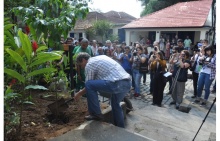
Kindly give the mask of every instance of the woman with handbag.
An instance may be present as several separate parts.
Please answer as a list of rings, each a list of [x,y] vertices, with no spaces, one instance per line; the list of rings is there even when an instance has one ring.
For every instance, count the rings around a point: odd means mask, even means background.
[[[186,50],[184,50],[179,54],[178,59],[173,61],[174,63],[174,71],[172,75],[174,82],[173,80],[172,89],[172,97],[173,101],[169,104],[171,105],[174,104],[176,105],[176,109],[179,109],[179,107],[182,102],[185,89],[185,82],[187,81],[188,69],[190,66],[190,62],[189,58],[190,56],[188,51]]]
[[[165,71],[166,65],[166,61],[164,59],[162,52],[158,52],[155,54],[156,58],[151,64],[150,69],[151,67],[151,70],[154,74],[153,83],[154,81],[153,92],[153,101],[152,105],[156,105],[160,107],[161,107],[161,105],[163,98],[163,93],[166,83],[167,82],[162,81],[164,76],[163,75]]]
[[[145,62],[140,64],[140,70],[143,75],[143,84],[147,83],[146,82],[146,78],[148,71],[148,63],[149,57],[148,52],[148,48],[146,45],[144,48],[144,54],[146,55],[146,59]]]
[[[141,78],[143,74],[140,71],[140,64],[145,62],[146,60],[146,56],[143,52],[143,48],[140,46],[138,47],[136,47],[136,49],[132,54],[130,61],[132,62],[132,70],[135,86],[135,92],[134,97],[138,97],[141,98],[140,90],[140,86]]]

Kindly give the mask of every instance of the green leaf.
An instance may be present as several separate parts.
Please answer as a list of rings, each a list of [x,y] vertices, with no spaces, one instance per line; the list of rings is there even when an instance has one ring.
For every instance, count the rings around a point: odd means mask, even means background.
[[[29,40],[27,35],[25,34],[20,30],[19,32],[18,30],[18,34],[20,38],[22,46],[22,48],[27,58],[28,62],[29,64],[30,62],[30,60],[32,52],[32,48],[30,40]]]
[[[23,76],[14,70],[10,69],[4,68],[4,73],[5,73],[13,77],[14,78],[15,78],[19,81],[23,83],[25,82],[25,80],[24,76]]]
[[[28,74],[28,77],[35,76],[36,75],[48,73],[53,73],[51,72],[58,71],[54,68],[41,68],[43,69],[36,70]]]
[[[7,48],[6,50],[10,55],[22,68],[26,73],[27,71],[27,69],[26,64],[21,56],[16,52],[12,50]]]
[[[12,28],[15,24],[8,24],[4,26],[4,30],[8,30]]]
[[[40,46],[36,51],[37,53],[43,50],[47,50],[49,48],[46,46]]]
[[[29,85],[25,87],[25,90],[30,89],[36,89],[45,90],[49,90],[43,86],[39,85]]]
[[[38,65],[44,63],[48,61],[59,60],[60,58],[60,56],[51,56],[47,55],[49,56],[41,57],[32,63],[31,62],[30,67],[32,67],[36,65]]]
[[[9,93],[5,95],[4,98],[6,100],[18,97],[21,97],[21,94],[15,93]]]

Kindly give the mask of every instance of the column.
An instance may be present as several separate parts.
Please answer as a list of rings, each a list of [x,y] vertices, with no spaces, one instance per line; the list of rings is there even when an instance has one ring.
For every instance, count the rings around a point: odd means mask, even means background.
[[[129,45],[131,41],[130,36],[130,31],[126,30],[125,31],[125,41],[127,45]]]
[[[161,31],[160,33],[160,31],[156,31],[156,36],[155,40],[158,42],[159,42],[160,36]]]

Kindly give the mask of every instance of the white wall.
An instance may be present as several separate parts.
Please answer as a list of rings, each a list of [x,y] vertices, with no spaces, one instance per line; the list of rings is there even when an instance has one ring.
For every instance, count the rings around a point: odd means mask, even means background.
[[[195,31],[195,43],[201,39],[205,39],[205,34],[207,30],[208,32],[210,28],[206,27],[208,28],[168,28],[152,29],[125,29],[126,34],[125,39],[127,44],[131,42],[134,42],[139,41],[139,35],[143,35],[144,38],[146,34],[147,36],[148,34],[148,32],[151,31],[156,31],[156,41],[159,41],[159,39],[161,31]],[[131,35],[126,35],[129,34]]]

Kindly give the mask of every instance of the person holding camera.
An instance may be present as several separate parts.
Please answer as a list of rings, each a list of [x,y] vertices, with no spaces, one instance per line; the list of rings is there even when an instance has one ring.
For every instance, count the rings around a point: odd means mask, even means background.
[[[204,48],[205,55],[204,53],[200,58],[199,56],[199,64],[202,65],[202,68],[201,68],[198,80],[197,95],[197,97],[195,101],[193,102],[197,103],[201,102],[201,106],[204,105],[206,105],[208,98],[210,94],[210,87],[212,82],[215,78],[216,72],[216,53],[215,55],[212,46],[208,46]],[[205,84],[205,93],[203,101],[201,98],[202,92],[202,91]]]
[[[190,61],[189,56],[190,58],[189,52],[186,50],[184,50],[179,53],[181,54],[175,54],[178,55],[178,59],[176,60],[172,60],[174,64],[174,70],[172,76],[174,81],[173,82],[172,98],[173,100],[170,104],[170,105],[174,104],[176,105],[176,109],[179,109],[179,107],[182,102],[185,89],[185,82],[187,81],[188,69],[190,66]],[[176,55],[175,58],[177,57]]]
[[[161,105],[163,98],[163,94],[164,88],[166,84],[165,82],[161,81],[163,79],[163,75],[165,71],[166,67],[166,60],[165,62],[164,57],[162,53],[161,52],[157,52],[155,55],[155,59],[154,60],[151,64],[150,69],[151,67],[151,70],[154,74],[153,83],[154,81],[153,92],[153,101],[152,105],[156,105],[160,107],[161,107]]]
[[[156,57],[156,54],[159,50],[158,46],[155,46],[159,44],[156,42],[154,42],[153,46],[154,44],[154,51],[151,51],[149,57],[149,62],[148,60],[150,75],[150,93],[147,95],[152,95],[153,93],[153,84],[154,86],[153,82],[154,74],[150,67],[152,62],[155,61]]]
[[[169,63],[168,70],[170,73],[173,73],[174,69],[174,60],[177,60],[179,55],[178,52],[178,46],[174,46],[172,50],[172,54],[169,59]],[[172,93],[171,87],[172,85],[172,78],[170,78],[169,80],[168,78],[169,84],[169,92],[166,94],[168,95]]]
[[[199,69],[200,67],[199,63],[200,49],[195,48],[193,51],[194,51],[194,54],[191,58],[191,62],[192,66],[191,64],[192,67],[190,69],[192,72],[193,81],[194,95],[190,98],[196,98],[197,94],[197,85],[199,73]]]
[[[140,71],[140,64],[145,62],[147,57],[146,56],[143,52],[143,48],[140,46],[136,47],[136,50],[133,51],[131,59],[130,59],[132,63],[132,70],[135,86],[135,92],[134,97],[139,97],[141,96],[140,91],[140,86],[141,78],[143,74]]]

